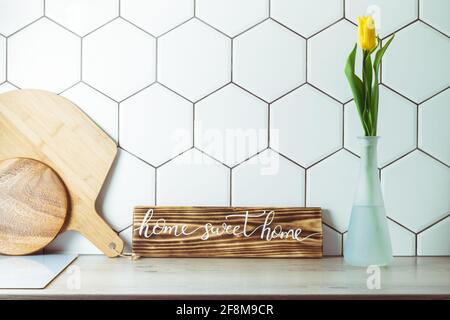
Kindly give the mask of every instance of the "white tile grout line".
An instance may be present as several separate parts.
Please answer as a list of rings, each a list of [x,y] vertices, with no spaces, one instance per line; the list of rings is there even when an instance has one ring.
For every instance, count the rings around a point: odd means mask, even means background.
[[[90,36],[93,33],[109,24],[115,21],[120,19],[120,16],[117,16],[113,18],[97,27],[90,31],[84,34],[82,37],[83,38]]]
[[[158,80],[158,69],[159,49],[159,38],[155,38],[155,82],[159,81]]]
[[[439,33],[449,39],[450,39],[450,36],[449,36],[443,32],[438,29],[427,22],[423,20],[416,20],[419,21],[435,31]]]
[[[435,221],[433,223],[422,229],[417,232],[416,231],[416,235],[418,235],[430,229],[436,225],[444,221],[450,217],[450,213],[447,213],[447,214]]]
[[[158,168],[155,168],[154,179],[155,180],[154,183],[154,202],[155,206],[156,206],[158,202],[157,199],[158,199],[157,197],[157,193],[158,187],[157,189],[158,183],[157,185],[158,178],[157,176],[158,172]]]
[[[255,28],[261,24],[271,19],[270,17],[267,17],[256,23],[252,26],[238,33],[232,37],[232,39],[236,39],[237,38],[243,34],[246,33],[251,30]]]
[[[75,32],[66,27],[58,22],[54,20],[53,19],[46,16],[45,17],[44,15],[43,20],[47,20],[55,24],[61,28],[65,30],[78,38],[82,39],[82,36],[81,36]]]
[[[232,191],[233,179],[233,168],[230,168],[229,175],[229,206],[232,206],[233,204],[233,195]]]
[[[342,9],[343,11],[342,12],[344,20],[346,17],[346,0],[342,0]]]
[[[15,31],[6,36],[6,38],[8,38],[12,37],[23,30],[30,26],[36,22],[40,20],[45,18],[45,16],[43,15],[39,17],[30,22],[25,25],[21,27]]]
[[[117,144],[118,148],[120,146],[121,134],[121,119],[121,104],[119,103],[117,103],[117,110],[118,114],[117,123]]]
[[[63,91],[64,92],[79,83],[83,83],[117,103],[119,113],[118,120],[118,144],[120,140],[120,103],[139,93],[154,84],[158,83],[167,89],[193,104],[193,146],[177,155],[156,166],[151,164],[120,146],[118,147],[155,169],[155,206],[157,203],[157,175],[158,169],[186,152],[190,150],[195,149],[221,164],[230,169],[229,173],[230,177],[229,181],[230,205],[233,203],[232,196],[232,178],[234,169],[250,159],[257,156],[262,152],[266,150],[271,150],[277,153],[295,165],[305,170],[304,187],[304,203],[307,204],[307,180],[308,170],[316,165],[332,156],[341,150],[345,150],[354,156],[358,157],[355,153],[345,148],[344,136],[345,132],[345,105],[350,101],[344,102],[340,101],[327,93],[308,81],[308,40],[338,23],[344,20],[354,25],[355,23],[347,19],[346,14],[346,0],[343,0],[343,16],[329,25],[307,37],[305,37],[272,17],[271,6],[271,1],[269,0],[269,12],[268,17],[256,23],[252,26],[232,37],[202,19],[198,18],[196,14],[196,0],[194,0],[194,9],[193,16],[161,34],[157,36],[153,35],[122,16],[121,5],[121,0],[118,1],[118,16],[106,22],[93,30],[81,36],[67,28],[63,25],[46,16],[46,0],[43,1],[43,14],[39,17],[5,37],[6,39],[6,77],[5,82],[9,82],[14,86],[19,87],[9,81],[8,72],[8,48],[9,38],[38,21],[42,19],[47,19],[81,39],[80,49],[80,80]],[[268,133],[267,147],[246,159],[230,167],[201,150],[195,147],[195,103],[204,99],[232,83],[251,94],[257,98],[267,103],[268,111],[268,131],[270,132],[270,115],[271,104],[303,86],[307,84],[341,104],[342,108],[342,147],[316,162],[306,168],[279,152],[270,148],[270,133]],[[196,101],[191,101],[179,93],[163,84],[158,82],[158,39],[173,30],[178,28],[193,19],[195,19],[210,27],[231,40],[231,68],[230,82],[220,87]],[[121,19],[138,29],[144,32],[149,36],[155,38],[155,81],[143,88],[133,93],[121,101],[117,101],[89,84],[83,80],[83,39],[117,19]],[[267,21],[271,20],[300,37],[306,40],[305,48],[306,52],[305,57],[305,82],[293,89],[285,93],[273,101],[268,102],[252,92],[234,82],[233,73],[234,39]],[[417,109],[416,120],[416,142],[418,144],[419,128],[419,115],[418,108],[422,104],[448,89],[448,87],[436,93],[419,103],[413,101],[395,90],[383,82],[381,73],[380,80],[380,84],[416,105]],[[449,36],[420,18],[420,1],[418,0],[417,9],[418,18],[399,28],[392,33],[384,37],[383,40],[417,22],[421,22],[430,28],[449,38]],[[416,148],[406,153],[379,169],[380,179],[384,169],[415,151],[418,150],[431,158],[448,167],[450,166],[423,150],[416,144]],[[417,235],[447,218],[447,216],[429,225],[429,226],[417,233],[414,233],[416,238],[416,256],[417,254]],[[343,242],[343,234],[332,227],[328,225],[326,225],[340,234]],[[390,218],[388,218],[409,231],[412,231]]]
[[[233,72],[234,68],[234,40],[235,39],[231,38],[230,47],[231,54],[230,57],[230,80],[232,83],[234,79],[233,75],[234,76]]]
[[[269,18],[269,20],[270,20],[284,28],[290,31],[296,35],[304,40],[305,40],[309,39],[307,38],[294,30],[291,28],[290,28],[284,24],[277,20],[273,18]]]
[[[420,20],[420,6],[421,8],[420,4],[420,0],[417,0],[417,19]]]
[[[9,55],[8,52],[9,50],[8,45],[9,43],[8,38],[5,38],[5,82],[8,81],[8,71],[9,67],[8,59]]]

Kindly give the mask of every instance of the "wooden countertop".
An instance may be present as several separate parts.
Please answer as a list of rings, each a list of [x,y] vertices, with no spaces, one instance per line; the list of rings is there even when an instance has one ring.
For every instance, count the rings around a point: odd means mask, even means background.
[[[304,259],[278,259],[274,260],[252,259],[142,259],[134,261],[123,258],[112,259],[102,256],[85,256],[77,258],[70,267],[63,272],[43,290],[0,290],[0,299],[76,299],[80,298],[119,299],[125,298],[140,299],[183,299],[188,298],[211,299],[245,299],[249,298],[256,299],[365,298],[443,298],[450,299],[450,257],[397,257],[391,266],[380,269],[381,288],[369,290],[366,284],[368,275],[365,268],[358,268],[345,265],[342,258]]]

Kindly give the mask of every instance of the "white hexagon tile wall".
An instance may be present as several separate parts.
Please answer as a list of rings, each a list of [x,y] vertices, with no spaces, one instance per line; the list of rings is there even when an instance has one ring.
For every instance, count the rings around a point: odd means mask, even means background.
[[[380,96],[380,134],[379,167],[395,255],[450,255],[450,133],[448,124],[450,117],[450,1],[436,0],[126,0],[0,0],[0,92],[24,88],[39,88],[55,92],[72,100],[118,143],[119,154],[97,204],[98,209],[117,232],[129,241],[133,205],[237,205],[322,206],[324,210],[324,250],[326,255],[341,255],[358,171],[358,150],[355,137],[361,134],[354,105],[343,72],[344,62],[356,39],[356,17],[367,12],[375,15],[382,41],[395,32],[396,38],[383,63]],[[77,234],[68,233],[59,237],[47,250],[98,254],[97,249]]]

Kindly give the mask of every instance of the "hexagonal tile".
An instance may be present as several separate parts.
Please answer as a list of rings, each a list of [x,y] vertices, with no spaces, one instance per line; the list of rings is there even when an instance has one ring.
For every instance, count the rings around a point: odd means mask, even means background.
[[[444,216],[450,209],[449,197],[450,191],[450,169],[419,151],[415,151],[410,154],[382,170],[382,185],[387,213],[387,215],[415,232],[418,232],[433,222]]]
[[[153,165],[157,166],[193,146],[192,145],[193,107],[191,103],[178,95],[158,84],[154,84],[121,103],[120,108],[120,145],[127,150],[135,154]]]
[[[269,0],[248,0],[244,1],[238,0],[196,0],[196,14],[198,17],[232,37],[249,28],[268,17],[269,15]]]
[[[394,256],[415,256],[415,234],[409,231],[392,220],[388,220],[388,224],[392,247],[392,251]]]
[[[230,170],[218,162],[214,160],[195,149],[191,149],[161,167],[157,169],[157,205],[212,205],[224,206],[229,204],[230,192]]]
[[[235,206],[304,206],[305,170],[271,150],[268,149],[241,164],[232,170],[232,204]]]
[[[231,41],[223,35],[198,20],[193,19],[180,27],[166,34],[158,40],[158,80],[170,88],[178,92],[192,101],[195,101],[201,98],[229,82],[231,77]]]
[[[94,30],[119,15],[119,0],[46,0],[45,12],[47,17],[48,17],[59,23],[72,31],[82,36]]]
[[[6,38],[5,38],[2,36],[0,36],[0,83],[4,82],[6,79]]]
[[[425,1],[420,1],[420,19],[425,21],[434,27],[448,35],[450,34],[450,21],[448,17],[448,12],[450,12],[450,2],[446,0],[427,0]]]
[[[309,85],[305,85],[285,96],[271,105],[271,131],[278,130],[278,139],[271,139],[270,143],[272,147],[302,165],[306,167],[323,158],[342,147],[342,105]]]
[[[450,165],[450,129],[449,123],[450,115],[450,89],[447,90],[427,101],[423,104],[419,106],[419,147],[449,165]]]
[[[381,38],[392,33],[418,18],[417,4],[418,0],[398,0],[394,1],[390,0],[347,0],[345,3],[345,9],[346,17],[357,24],[357,17],[363,15],[372,15],[375,19],[376,25]]]
[[[359,159],[344,150],[342,150],[307,170],[307,191],[306,206],[318,206],[323,208],[323,221],[340,231],[343,232],[347,229],[352,208],[354,195],[357,186],[357,182],[359,163]]]
[[[378,143],[378,164],[380,168],[384,166],[410,151],[416,147],[416,105],[405,99],[391,90],[383,86],[380,86],[380,92],[378,130],[378,134],[381,138]],[[354,102],[352,101],[345,106],[345,114],[344,143],[346,148],[359,155],[360,153],[360,146],[357,137],[365,135],[364,134]]]
[[[121,16],[137,25],[152,34],[158,36],[193,17],[194,13],[194,0],[121,0]]]
[[[382,81],[394,89],[418,103],[449,86],[450,62],[446,53],[450,51],[450,41],[443,35],[422,23],[423,22],[416,22],[399,32],[384,57],[382,67]],[[405,47],[409,52],[405,55]]]
[[[122,100],[141,89],[150,84],[155,80],[155,39],[142,31],[121,19],[117,19],[89,35],[83,39],[83,80],[114,99],[118,101]]]
[[[273,18],[287,26],[303,36],[308,37],[328,26],[339,19],[343,17],[343,8],[341,0],[320,0],[316,1],[304,0],[271,0],[271,14]]]
[[[418,236],[418,255],[431,256],[450,256],[450,218],[448,217],[443,220],[422,232]]]
[[[28,88],[43,89],[56,92],[60,92],[80,80],[80,50],[81,40],[73,34],[52,22],[47,19],[42,19],[15,34],[8,39],[8,80],[22,88]]]
[[[342,235],[336,231],[324,224],[322,225],[323,235],[323,255],[326,256],[341,256],[342,254]]]
[[[110,225],[117,231],[121,231],[132,223],[132,214],[134,206],[139,205],[154,205],[155,197],[155,169],[123,150],[119,149],[115,162],[112,168],[97,200],[97,206],[98,210],[105,218]]]
[[[342,233],[347,227],[358,171],[358,159],[345,150],[326,157],[342,146],[342,106],[327,94],[346,104],[352,97],[342,69],[346,59],[356,40],[356,28],[346,20],[327,27],[342,17],[344,2],[346,18],[355,22],[356,16],[369,12],[381,19],[379,32],[382,37],[397,31],[397,36],[383,61],[383,83],[380,90],[379,155],[387,212],[397,223],[389,220],[394,255],[415,255],[416,232],[419,255],[449,255],[449,173],[450,158],[448,119],[450,115],[449,62],[446,55],[449,49],[450,21],[447,17],[449,5],[447,0],[319,0],[315,1],[295,0],[91,0],[45,0],[47,18],[38,19],[44,15],[44,0],[0,0],[0,93],[23,87],[35,87],[57,92],[73,101],[110,135],[117,141],[120,103],[120,142],[125,150],[121,150],[98,204],[99,210],[128,242],[131,236],[131,207],[138,203],[220,205],[302,205],[306,204],[324,206],[324,245],[324,255],[341,255]],[[271,148],[238,165],[244,159],[267,146],[267,132],[262,133],[253,149],[242,150],[237,141],[223,139],[230,130],[266,130],[270,117],[272,129],[281,129],[270,134]],[[47,252],[100,253],[98,249],[78,233],[65,232],[49,246]],[[355,137],[362,133],[353,102],[344,107],[344,147],[356,153],[360,152]],[[83,45],[84,70],[80,70],[80,37],[74,34],[87,35]],[[192,147],[193,142],[211,158],[195,148],[166,163],[174,155]],[[117,16],[120,2],[123,17],[100,27]],[[308,83],[298,89],[305,81],[306,55],[308,59]],[[304,170],[283,156],[278,156],[277,151],[308,169]],[[421,20],[399,30],[417,18],[419,7]],[[210,157],[235,167],[231,170]],[[419,105],[418,134],[416,106],[409,99]],[[194,141],[193,136],[193,117],[197,120]],[[304,38],[310,36],[307,55]],[[417,145],[421,149],[404,156]],[[197,102],[195,115],[191,102]],[[156,41],[149,33],[156,36],[164,35]],[[162,85],[153,83],[158,76]],[[270,1],[272,19],[268,18]],[[144,162],[160,167],[156,170]],[[129,182],[137,183],[136,190]]]
[[[70,254],[102,254],[102,252],[93,244],[87,239],[79,233],[75,231],[66,231],[58,235],[56,239],[51,242],[44,250],[45,254],[51,253]]]
[[[347,21],[341,21],[311,38],[308,42],[308,81],[326,92],[343,103],[346,102],[352,98],[351,91],[344,73],[344,67],[348,56],[356,42],[356,27]],[[360,52],[358,52],[358,57],[356,63],[356,73],[360,71]]]
[[[80,83],[60,94],[73,102],[83,111],[100,127],[113,139],[116,141],[118,140],[118,104],[114,101],[83,83]]]
[[[224,163],[230,166],[232,166],[246,159],[267,147],[267,141],[268,105],[264,102],[243,90],[233,84],[230,84],[197,103],[195,107],[195,144],[198,148]]]
[[[0,85],[0,93],[8,92],[9,91],[19,89],[13,85],[12,84],[8,82],[5,82]]]
[[[305,40],[272,20],[268,20],[236,38],[233,47],[233,81],[244,87],[269,102],[279,97],[303,83],[305,80]]]
[[[0,0],[0,34],[7,36],[18,30],[23,27],[42,16],[43,16],[44,12],[44,0]]]

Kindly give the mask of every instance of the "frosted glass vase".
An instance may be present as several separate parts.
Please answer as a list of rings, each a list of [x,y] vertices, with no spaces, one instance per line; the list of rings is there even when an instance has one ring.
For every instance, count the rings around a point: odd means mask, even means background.
[[[392,251],[383,198],[380,185],[377,162],[377,145],[379,137],[373,136],[359,137],[361,153],[359,178],[349,224],[347,236],[344,246],[344,258],[347,263],[354,266],[387,265],[392,261]]]

